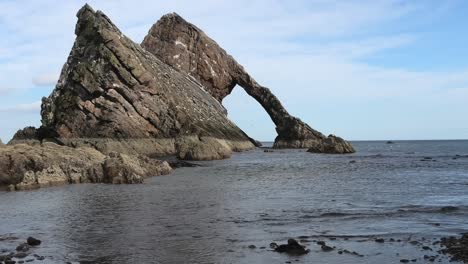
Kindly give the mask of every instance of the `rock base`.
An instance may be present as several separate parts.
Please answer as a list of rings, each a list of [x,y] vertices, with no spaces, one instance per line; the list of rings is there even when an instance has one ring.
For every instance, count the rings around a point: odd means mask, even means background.
[[[73,148],[59,145],[52,143],[44,143],[38,146],[33,146],[24,144],[20,144],[5,146],[0,149],[0,185],[10,190],[25,190],[48,186],[76,183],[141,183],[145,177],[169,174],[172,170],[168,163],[143,156],[131,156],[124,154],[113,152],[106,155],[92,148],[83,147]]]

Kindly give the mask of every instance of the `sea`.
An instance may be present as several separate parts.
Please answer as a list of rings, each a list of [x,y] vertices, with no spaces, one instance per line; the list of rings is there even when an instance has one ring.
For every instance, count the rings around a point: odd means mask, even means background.
[[[364,141],[352,142],[358,152],[346,155],[315,154],[300,150],[270,150],[271,143],[265,143],[265,148],[234,154],[230,159],[195,163],[201,166],[176,169],[171,175],[148,178],[143,184],[128,185],[86,184],[67,185],[20,192],[0,192],[0,250],[10,251],[29,236],[42,240],[42,244],[32,249],[35,254],[46,257],[43,261],[36,260],[32,263],[277,263],[398,263],[402,260],[419,263],[432,263],[429,259],[433,256],[436,263],[449,263],[450,257],[438,253],[440,238],[468,232],[468,141]],[[270,248],[270,242],[285,243],[292,237],[311,250],[308,254],[299,256],[277,253]],[[334,249],[330,251],[323,251],[317,241],[323,241]]]

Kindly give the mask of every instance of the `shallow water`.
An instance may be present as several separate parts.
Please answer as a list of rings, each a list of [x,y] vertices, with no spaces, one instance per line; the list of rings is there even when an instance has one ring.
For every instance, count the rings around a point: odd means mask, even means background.
[[[354,142],[358,153],[349,155],[328,155],[307,153],[303,150],[277,150],[265,153],[262,149],[236,154],[229,160],[205,162],[199,162],[203,167],[177,169],[172,175],[151,178],[138,185],[111,185],[87,184],[56,187],[24,192],[0,192],[0,249],[14,249],[20,240],[30,236],[42,239],[44,243],[33,252],[46,256],[45,263],[62,263],[66,261],[85,263],[284,263],[288,261],[295,263],[398,263],[401,258],[417,259],[418,263],[424,262],[423,255],[436,253],[423,251],[420,246],[409,242],[416,240],[438,249],[431,243],[441,237],[468,231],[468,141],[403,141],[392,144],[381,142]],[[297,257],[272,252],[268,247],[271,241],[284,242],[291,237],[300,238],[311,251],[308,255]],[[324,240],[336,249],[331,252],[323,252],[313,240]],[[364,257],[347,254],[336,254],[341,249],[356,251]],[[384,238],[387,243],[374,243],[375,237]],[[2,240],[2,238],[16,236],[18,240]],[[388,242],[391,237],[402,242]],[[256,245],[257,249],[249,249],[248,245]],[[443,263],[448,262],[448,258],[440,258]]]

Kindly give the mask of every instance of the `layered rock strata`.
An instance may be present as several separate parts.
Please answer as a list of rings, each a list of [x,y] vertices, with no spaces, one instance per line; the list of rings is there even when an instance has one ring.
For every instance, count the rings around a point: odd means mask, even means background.
[[[49,97],[43,99],[41,114],[42,118],[42,126],[38,131],[40,140],[54,140],[58,143],[70,146],[92,146],[104,153],[115,151],[131,154],[142,154],[153,156],[177,154],[181,159],[219,159],[229,157],[232,151],[240,151],[254,148],[252,140],[240,129],[227,118],[224,107],[215,99],[196,81],[188,75],[172,68],[122,34],[106,15],[86,5],[77,13],[76,40],[55,89]],[[25,137],[16,137],[13,141],[24,140]]]
[[[244,69],[237,61],[201,30],[175,13],[163,16],[151,29],[140,45],[163,61],[178,70],[192,76],[205,87],[210,94],[220,102],[231,93],[236,85],[240,86],[251,96],[262,105],[276,126],[277,136],[274,144],[274,148],[310,148],[310,151],[333,153],[335,149],[340,151],[336,153],[351,153],[355,151],[349,143],[332,135],[328,137],[313,129],[299,119],[289,114],[275,95],[267,88],[257,83]],[[337,146],[330,147],[330,143]]]

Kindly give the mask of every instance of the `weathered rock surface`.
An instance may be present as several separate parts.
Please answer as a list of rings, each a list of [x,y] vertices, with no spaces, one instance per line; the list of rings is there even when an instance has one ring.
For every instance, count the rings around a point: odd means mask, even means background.
[[[274,242],[270,244],[270,248],[271,248],[275,251],[281,253],[285,253],[293,255],[301,255],[309,253],[309,250],[306,250],[304,246],[300,244],[294,239],[288,239],[287,244],[283,244],[279,245],[278,244]]]
[[[319,153],[338,154],[342,154],[351,153],[355,152],[354,149],[350,143],[346,141],[339,137],[337,137],[333,135],[329,135],[326,139],[319,143],[311,143],[311,147],[308,150],[308,152]]]
[[[343,140],[336,140],[335,136],[330,139],[287,112],[279,100],[269,89],[258,84],[244,69],[239,63],[201,30],[173,12],[164,16],[153,26],[141,44],[145,49],[154,54],[163,61],[177,69],[192,76],[204,86],[210,94],[220,102],[229,95],[236,85],[243,87],[247,93],[260,103],[269,115],[276,126],[276,130],[278,134],[274,144],[274,148],[308,148],[312,147],[318,151],[334,149],[333,144],[340,144],[335,147],[338,153],[350,153],[355,151],[351,145]]]
[[[107,156],[93,148],[85,147],[73,148],[65,146],[60,146],[54,143],[47,142],[40,145],[19,144],[9,145],[0,148],[0,186],[8,186],[10,190],[20,190],[31,189],[46,186],[58,185],[72,183],[141,183],[145,177],[162,175],[170,173],[172,170],[168,163],[146,157],[145,156],[133,157],[123,154],[115,153],[111,153]]]
[[[468,263],[468,233],[464,233],[460,238],[453,237],[443,238],[441,240],[441,245],[445,247],[441,252],[445,254],[449,254],[452,256],[451,261],[457,261],[465,263]]]
[[[76,40],[55,89],[48,98],[43,98],[41,113],[42,117],[42,125],[40,129],[27,128],[18,132],[10,143],[22,143],[27,140],[50,141],[74,147],[91,146],[106,154],[114,151],[133,155],[140,154],[154,156],[176,154],[183,159],[221,159],[229,156],[232,151],[241,151],[255,147],[251,139],[225,116],[225,108],[191,77],[172,68],[122,34],[103,12],[93,10],[86,4],[77,14]]]

